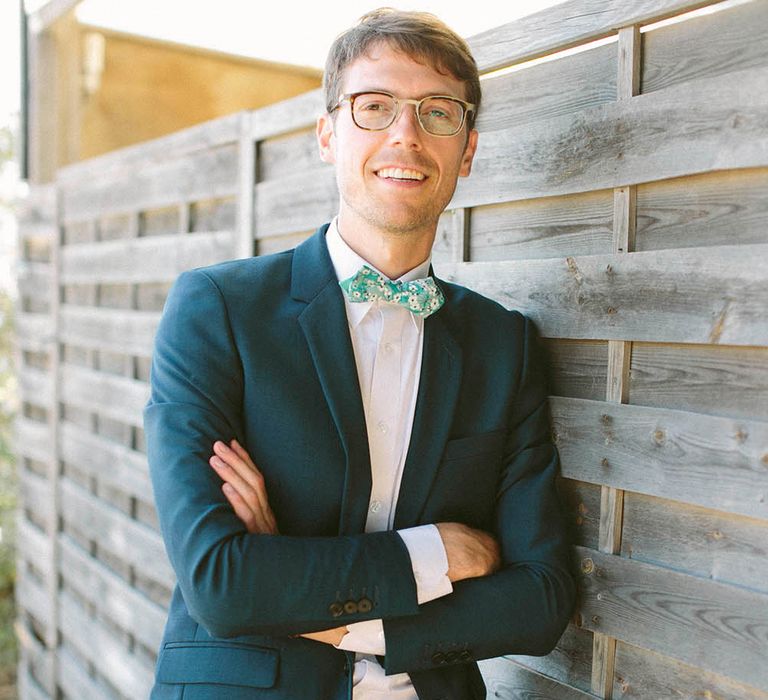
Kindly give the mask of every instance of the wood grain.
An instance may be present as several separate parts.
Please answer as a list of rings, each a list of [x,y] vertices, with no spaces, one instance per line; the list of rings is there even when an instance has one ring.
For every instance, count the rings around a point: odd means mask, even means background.
[[[452,264],[444,263],[435,266],[438,276],[471,288],[497,301],[507,308],[517,309],[532,317],[545,337],[629,340],[654,340],[660,342],[768,345],[768,283],[768,245],[725,246],[686,251],[684,256],[674,251],[652,251],[643,253],[570,257],[563,259]]]
[[[535,58],[610,35],[620,27],[636,24],[646,24],[693,9],[713,4],[717,0],[638,0],[630,4],[616,0],[571,0],[476,35],[467,40],[481,71],[485,72]]]
[[[552,398],[553,427],[565,477],[637,492],[756,518],[768,519],[768,424],[756,421],[735,420],[676,411],[574,399]]]
[[[768,652],[768,596],[647,564],[578,547],[582,561],[591,560],[592,566],[583,566],[580,584],[580,610],[585,628],[612,636],[624,641],[730,677],[737,681],[764,689],[768,688],[768,667],[763,662]]]
[[[197,233],[184,236],[172,235],[63,246],[61,253],[61,279],[64,284],[80,284],[118,282],[134,284],[169,281],[175,279],[183,270],[232,259],[234,251],[234,236],[231,230],[206,233]]]
[[[768,91],[762,90],[768,78],[768,69],[760,67],[704,80],[692,81],[649,94],[534,123],[486,133],[479,141],[472,176],[460,182],[450,206],[454,208],[617,187],[724,169],[768,166]]]
[[[768,593],[768,520],[740,517],[696,506],[687,505],[666,499],[633,493],[627,495],[625,502],[622,554],[635,559],[688,572],[706,578]]]

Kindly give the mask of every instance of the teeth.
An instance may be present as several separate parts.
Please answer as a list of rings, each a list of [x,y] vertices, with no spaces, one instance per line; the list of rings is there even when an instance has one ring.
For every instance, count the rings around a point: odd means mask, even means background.
[[[415,180],[420,181],[425,178],[424,174],[414,170],[399,168],[388,168],[378,171],[379,177],[396,179]]]

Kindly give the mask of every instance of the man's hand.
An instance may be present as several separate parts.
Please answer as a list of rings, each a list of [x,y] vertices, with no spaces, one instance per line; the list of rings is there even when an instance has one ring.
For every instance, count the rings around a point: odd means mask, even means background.
[[[277,522],[269,504],[263,476],[254,463],[247,452],[235,439],[228,446],[220,440],[213,445],[214,453],[208,461],[224,482],[222,490],[237,515],[245,525],[249,533],[268,534],[278,534]],[[299,635],[308,639],[337,646],[347,632],[347,628],[343,626],[327,630]]]
[[[498,542],[488,533],[467,526],[459,523],[448,522],[435,524],[444,544],[448,561],[448,577],[452,583],[464,579],[484,576],[494,572],[500,567],[500,554]]]
[[[220,440],[213,444],[214,453],[208,461],[224,482],[222,490],[237,515],[245,525],[249,533],[270,534],[278,534],[276,519],[269,504],[263,476],[251,459],[248,453],[235,439],[228,446]]]

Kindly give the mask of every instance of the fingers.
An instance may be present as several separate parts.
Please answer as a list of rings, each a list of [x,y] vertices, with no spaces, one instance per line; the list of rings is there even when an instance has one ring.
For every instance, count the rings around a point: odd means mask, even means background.
[[[232,441],[232,448],[218,440],[214,445],[214,455],[210,458],[209,463],[225,483],[222,489],[225,496],[238,516],[242,520],[249,532],[275,535],[278,531],[275,517],[270,507],[263,477],[245,450],[236,441]]]

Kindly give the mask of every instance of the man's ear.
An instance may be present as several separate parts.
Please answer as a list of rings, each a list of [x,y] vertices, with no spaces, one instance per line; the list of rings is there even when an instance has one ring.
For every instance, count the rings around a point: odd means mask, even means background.
[[[327,112],[318,117],[316,128],[316,134],[321,160],[326,163],[335,164],[335,147],[334,120]]]
[[[473,159],[477,148],[478,138],[478,131],[472,128],[469,132],[464,152],[462,156],[459,172],[459,176],[466,177],[470,175]]]

